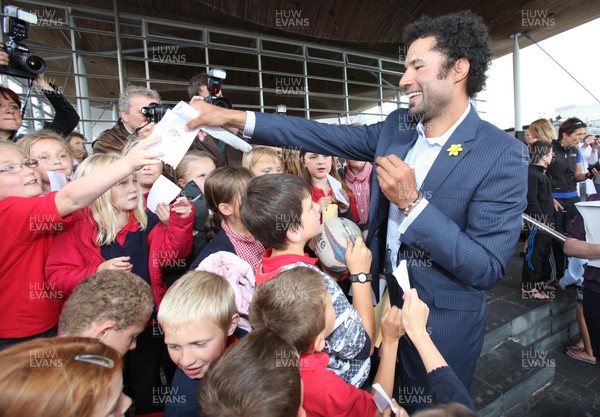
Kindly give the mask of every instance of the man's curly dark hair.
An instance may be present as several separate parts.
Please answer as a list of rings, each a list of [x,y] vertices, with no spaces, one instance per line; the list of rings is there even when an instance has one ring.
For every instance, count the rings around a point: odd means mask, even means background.
[[[447,72],[458,59],[465,58],[471,63],[467,81],[467,92],[469,97],[473,97],[485,87],[486,73],[491,61],[491,53],[486,25],[481,18],[470,11],[462,11],[434,18],[425,15],[417,21],[409,25],[405,28],[403,37],[405,44],[409,45],[417,39],[431,36],[435,37],[437,44],[435,49],[447,56],[443,69]]]

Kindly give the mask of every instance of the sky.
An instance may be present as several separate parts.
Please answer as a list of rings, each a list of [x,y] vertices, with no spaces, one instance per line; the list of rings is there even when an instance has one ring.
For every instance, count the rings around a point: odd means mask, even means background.
[[[584,105],[599,104],[596,100],[579,85],[540,49],[528,39],[520,37],[522,123],[526,125],[539,118],[556,118],[555,109],[571,105]],[[594,95],[600,99],[600,57],[597,44],[600,32],[600,18],[540,42],[540,46],[566,69]],[[513,59],[513,53],[492,61],[485,90],[477,98],[488,101],[477,104],[481,117],[502,129],[514,128]]]

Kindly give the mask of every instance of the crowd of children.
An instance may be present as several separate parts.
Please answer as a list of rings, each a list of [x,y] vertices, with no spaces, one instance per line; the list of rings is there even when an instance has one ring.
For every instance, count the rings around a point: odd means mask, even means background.
[[[243,156],[242,166],[216,166],[212,155],[191,149],[176,167],[167,167],[149,147],[161,140],[153,136],[127,146],[122,154],[73,152],[72,146],[53,131],[41,131],[21,137],[16,144],[0,141],[0,224],[5,237],[1,240],[0,293],[6,313],[0,329],[0,359],[11,364],[0,372],[0,415],[118,416],[130,411],[136,415],[193,416],[251,415],[288,416],[305,415],[390,416],[390,409],[379,410],[367,387],[376,382],[393,397],[398,339],[416,329],[408,312],[393,307],[385,312],[379,326],[383,342],[375,351],[378,336],[370,281],[349,280],[344,292],[337,280],[322,270],[315,255],[314,239],[321,231],[322,211],[333,204],[340,215],[356,221],[364,231],[369,211],[369,187],[372,164],[350,160],[340,174],[336,158],[297,150],[257,147]],[[369,273],[372,256],[359,234],[347,241],[345,278]],[[173,201],[161,202],[153,212],[147,207],[149,193],[161,175],[169,176],[182,190]],[[473,411],[469,396],[458,388],[440,399],[440,403],[460,402]],[[374,380],[369,379],[373,354],[381,356]],[[430,339],[422,344],[437,353]],[[424,327],[427,314],[420,312],[420,322]],[[442,359],[429,372],[445,366]]]

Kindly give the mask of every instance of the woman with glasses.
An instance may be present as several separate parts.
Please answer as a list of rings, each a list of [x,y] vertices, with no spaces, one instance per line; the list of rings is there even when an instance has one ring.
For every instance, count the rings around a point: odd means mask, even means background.
[[[123,416],[132,403],[130,398],[123,394],[122,359],[117,351],[94,339],[73,337],[38,339],[19,344],[0,352],[0,397],[0,416],[55,417],[112,417]]]
[[[36,337],[49,337],[56,334],[56,327],[64,298],[64,294],[47,283],[44,273],[44,269],[54,235],[61,232],[68,226],[74,212],[86,207],[112,187],[144,165],[162,163],[155,157],[162,156],[160,152],[148,152],[148,147],[158,142],[157,138],[142,141],[125,156],[93,174],[69,183],[58,192],[51,192],[42,196],[41,178],[35,169],[39,162],[28,158],[19,147],[10,142],[0,141],[0,301],[3,310],[0,319],[0,349]]]

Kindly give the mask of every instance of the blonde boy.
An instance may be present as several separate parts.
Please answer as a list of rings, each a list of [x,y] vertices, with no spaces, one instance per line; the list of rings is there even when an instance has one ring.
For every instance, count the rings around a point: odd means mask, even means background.
[[[165,409],[164,417],[199,414],[196,395],[200,380],[204,377],[211,363],[222,355],[226,348],[236,340],[233,334],[240,319],[235,306],[235,298],[233,289],[227,281],[219,275],[202,271],[192,271],[177,280],[164,296],[158,312],[158,320],[163,330],[169,355],[178,368],[174,377],[170,394],[177,397],[167,401]]]

